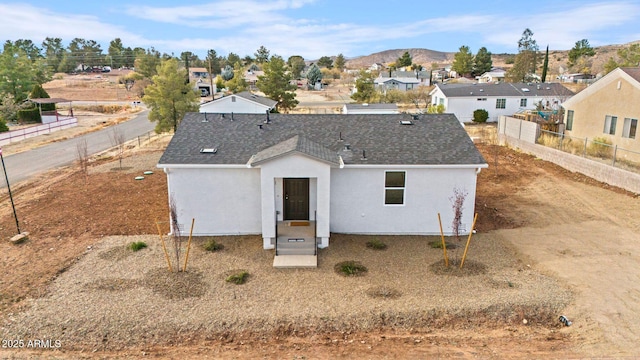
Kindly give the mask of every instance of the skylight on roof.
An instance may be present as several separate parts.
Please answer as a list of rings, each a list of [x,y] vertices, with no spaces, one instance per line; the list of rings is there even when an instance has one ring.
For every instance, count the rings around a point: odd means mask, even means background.
[[[217,153],[217,148],[201,148],[200,151],[200,153],[214,154]]]
[[[413,122],[409,120],[401,120],[400,123],[402,125],[413,125]]]

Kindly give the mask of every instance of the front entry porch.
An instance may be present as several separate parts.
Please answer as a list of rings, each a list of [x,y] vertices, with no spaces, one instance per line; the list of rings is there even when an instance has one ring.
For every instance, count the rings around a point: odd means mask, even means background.
[[[317,268],[317,241],[316,222],[304,220],[290,220],[288,221],[277,221],[275,252],[273,266],[277,268]]]

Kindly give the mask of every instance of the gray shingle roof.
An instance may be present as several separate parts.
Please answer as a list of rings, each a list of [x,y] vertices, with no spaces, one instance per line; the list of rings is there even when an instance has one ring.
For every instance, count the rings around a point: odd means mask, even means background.
[[[632,77],[637,81],[640,82],[640,67],[622,67],[621,70],[622,70]]]
[[[326,148],[301,136],[298,135],[265,149],[257,153],[250,161],[250,165],[257,165],[272,159],[284,156],[291,153],[298,152],[334,165],[339,165],[339,158],[337,153]]]
[[[159,165],[198,164],[234,164],[245,165],[255,155],[264,158],[293,148],[292,137],[299,136],[294,149],[325,160],[334,157],[330,153],[341,155],[345,164],[431,165],[478,165],[486,163],[460,123],[453,114],[424,114],[414,119],[409,114],[376,115],[368,114],[357,115],[331,114],[324,115],[310,114],[270,114],[270,124],[265,124],[266,114],[234,114],[233,121],[230,114],[187,113],[160,160]],[[217,148],[217,153],[200,153],[201,148]],[[401,120],[412,121],[414,125],[400,125]],[[343,151],[346,144],[350,144],[351,150]],[[362,151],[366,150],[366,160],[362,159]]]
[[[437,84],[436,86],[448,97],[474,97],[483,96],[492,97],[496,96],[515,97],[535,97],[558,96],[573,96],[574,93],[559,83],[503,83],[493,84],[484,83],[480,84]]]

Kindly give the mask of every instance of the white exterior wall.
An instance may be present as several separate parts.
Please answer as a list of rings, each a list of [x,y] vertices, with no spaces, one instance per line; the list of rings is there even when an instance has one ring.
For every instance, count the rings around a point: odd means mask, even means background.
[[[261,211],[262,224],[263,246],[266,249],[274,247],[275,235],[275,211],[280,210],[279,218],[281,218],[283,204],[282,193],[282,178],[310,178],[309,201],[310,205],[310,219],[317,211],[317,235],[320,240],[319,247],[328,247],[330,232],[329,226],[330,212],[330,194],[331,190],[330,165],[299,154],[292,154],[283,157],[270,160],[260,165]]]
[[[451,225],[453,218],[452,204],[449,198],[453,195],[454,188],[463,189],[467,191],[463,214],[464,233],[470,230],[473,220],[476,185],[476,169],[416,168],[367,168],[354,166],[341,169],[331,169],[332,192],[331,197],[331,231],[341,233],[405,235],[433,235],[440,234],[437,213],[441,213],[444,234],[452,234]],[[385,183],[385,170],[398,171],[406,171],[405,205],[384,205]]]
[[[255,113],[265,114],[269,107],[256,102],[250,101],[238,96],[230,95],[202,105],[201,104],[199,112],[204,113],[241,113],[246,114],[250,113],[257,114]],[[235,102],[231,101],[233,97],[237,100]]]
[[[179,223],[184,224],[187,232],[192,219],[195,218],[193,234],[198,236],[219,235],[261,234],[261,220],[260,169],[220,169],[202,168],[200,169],[168,169],[168,175],[169,198],[173,193],[177,206]]]

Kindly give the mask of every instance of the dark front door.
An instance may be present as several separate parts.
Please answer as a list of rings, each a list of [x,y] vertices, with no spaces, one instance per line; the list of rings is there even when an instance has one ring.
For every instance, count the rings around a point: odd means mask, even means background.
[[[309,178],[284,178],[284,220],[309,220]]]

